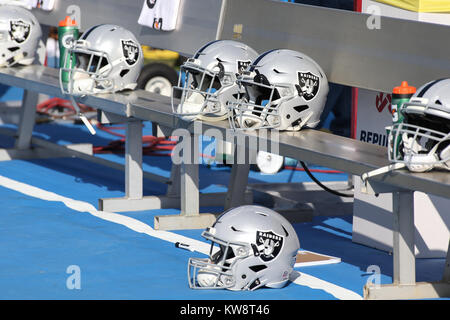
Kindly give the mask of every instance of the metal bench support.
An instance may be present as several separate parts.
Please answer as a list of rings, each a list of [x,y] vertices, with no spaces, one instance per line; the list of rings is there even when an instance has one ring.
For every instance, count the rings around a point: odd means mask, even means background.
[[[393,279],[394,283],[401,285],[407,285],[414,284],[416,280],[415,263],[415,246],[414,235],[415,231],[414,220],[414,204],[413,191],[402,191],[398,192],[393,192],[393,214],[394,218],[393,229],[393,255],[394,263],[393,268],[394,272]]]
[[[416,282],[415,249],[415,245],[414,204],[413,191],[410,190],[400,189],[368,181],[367,184],[367,191],[374,193],[382,193],[391,192],[393,195],[393,213],[394,217],[393,230],[393,283],[384,285],[369,283],[364,286],[364,298],[373,300],[402,299],[417,299],[446,297],[450,297],[450,283],[449,279],[450,269],[450,256],[447,252],[447,262],[442,281],[436,282]]]
[[[31,145],[31,139],[36,117],[36,106],[38,102],[39,93],[27,90],[24,90],[23,99],[23,105],[21,110],[20,121],[18,131],[18,136],[15,142],[15,148],[21,150],[25,149],[29,149]]]

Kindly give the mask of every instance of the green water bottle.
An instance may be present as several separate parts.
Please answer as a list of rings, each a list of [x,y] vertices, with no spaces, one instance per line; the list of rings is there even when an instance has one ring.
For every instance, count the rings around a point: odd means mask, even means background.
[[[398,124],[402,124],[404,116],[400,111],[402,106],[406,101],[407,103],[416,91],[415,87],[409,85],[407,81],[402,81],[401,85],[393,88],[391,103],[391,109],[392,115],[393,127]],[[402,138],[399,136],[396,141],[397,145],[400,143]],[[399,158],[398,149],[397,150],[397,154],[393,155],[392,154],[393,158]],[[389,135],[389,130],[387,131],[388,135]],[[390,142],[393,144],[394,141]],[[393,148],[392,144],[391,148]],[[394,152],[394,150],[391,151]]]
[[[402,81],[401,86],[394,87],[392,95],[391,106],[393,121],[394,124],[403,122],[403,116],[400,112],[400,109],[404,102],[408,102],[413,95],[416,91],[415,87],[409,85],[407,81]]]
[[[78,40],[79,34],[79,30],[76,21],[72,20],[70,16],[66,16],[65,19],[60,21],[58,27],[58,40],[60,53],[59,64],[60,68],[64,68],[69,69],[73,68],[76,64],[76,58],[75,54],[72,54],[66,58],[66,53],[71,42]],[[67,71],[63,71],[61,75],[63,83],[67,83],[69,79],[69,74]]]

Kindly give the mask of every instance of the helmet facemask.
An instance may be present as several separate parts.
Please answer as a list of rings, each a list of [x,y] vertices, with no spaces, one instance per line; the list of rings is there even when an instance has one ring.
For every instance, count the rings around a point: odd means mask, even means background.
[[[387,128],[389,135],[389,148],[388,153],[390,162],[403,163],[413,172],[425,172],[435,168],[441,168],[450,170],[450,119],[444,119],[435,115],[440,112],[439,108],[434,108],[425,102],[421,103],[415,101],[403,104],[401,111],[405,117],[403,121]]]
[[[215,65],[207,69],[201,67],[196,63],[194,59],[190,59],[185,64],[181,66],[181,73],[184,71],[187,76],[183,84],[181,74],[179,80],[178,85],[173,88],[172,101],[173,112],[187,119],[199,118],[211,121],[227,119],[228,111],[225,106],[233,97],[237,90],[237,87],[234,81],[235,77],[231,72],[225,72],[222,63],[219,62]],[[180,104],[176,106],[173,97],[176,96],[175,92],[181,92]]]
[[[229,118],[230,122],[230,127],[235,130],[240,129],[269,129],[278,128],[281,124],[281,117],[279,105],[291,99],[294,93],[292,85],[286,84],[277,84],[271,85],[263,75],[258,74],[254,78],[246,77],[238,78],[237,82],[240,88],[243,88],[245,93],[241,95],[239,101],[235,103],[230,103],[229,107],[232,113]]]
[[[101,51],[89,48],[87,40],[78,40],[66,50],[66,54],[64,60],[64,66],[70,65],[69,60],[75,57],[76,61],[75,66],[72,68],[65,67],[60,69],[60,73],[67,73],[69,82],[66,84],[61,81],[61,86],[63,93],[74,95],[81,95],[108,92],[114,91],[115,83],[109,76],[113,68],[108,53]],[[63,79],[61,75],[59,79]]]
[[[207,231],[203,231],[202,236],[211,241],[211,248],[209,258],[190,258],[188,264],[188,277],[190,289],[219,289],[242,290],[248,289],[255,279],[250,275],[243,279],[236,279],[237,273],[236,266],[245,259],[253,255],[252,249],[248,244],[235,242],[228,242],[217,238]],[[258,287],[252,287],[252,291]]]

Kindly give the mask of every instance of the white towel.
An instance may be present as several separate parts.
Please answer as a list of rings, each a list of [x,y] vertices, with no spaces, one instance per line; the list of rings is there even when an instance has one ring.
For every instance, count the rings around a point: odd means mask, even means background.
[[[178,12],[180,0],[145,0],[143,6],[138,22],[141,25],[147,26],[154,29],[166,31],[170,31],[175,29],[177,24]]]

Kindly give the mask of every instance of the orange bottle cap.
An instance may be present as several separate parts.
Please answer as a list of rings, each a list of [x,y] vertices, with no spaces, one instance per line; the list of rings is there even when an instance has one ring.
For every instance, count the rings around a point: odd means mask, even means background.
[[[66,16],[64,20],[62,20],[59,22],[59,26],[61,27],[76,26],[77,24],[75,20],[72,20],[70,16]]]
[[[396,87],[394,87],[393,92],[395,94],[414,94],[416,91],[416,87],[410,86],[409,85],[407,81],[402,81],[401,85]]]

